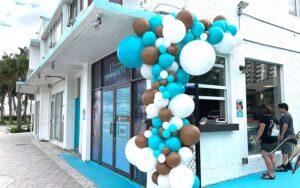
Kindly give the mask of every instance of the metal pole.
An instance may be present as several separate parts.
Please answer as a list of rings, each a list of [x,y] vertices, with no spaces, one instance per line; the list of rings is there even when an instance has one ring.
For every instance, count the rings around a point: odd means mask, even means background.
[[[195,118],[195,124],[200,130],[200,117],[199,100],[199,89],[198,84],[195,84],[195,95],[194,93],[195,99],[195,110],[194,114]],[[201,174],[201,149],[200,144],[201,138],[198,143],[196,145],[196,173],[200,180],[200,188],[202,187]]]

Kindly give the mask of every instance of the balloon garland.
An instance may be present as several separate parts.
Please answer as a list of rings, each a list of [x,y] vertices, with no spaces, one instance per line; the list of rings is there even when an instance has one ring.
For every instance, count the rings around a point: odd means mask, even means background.
[[[160,187],[165,188],[198,188],[200,184],[198,177],[186,166],[193,158],[192,146],[199,142],[200,136],[200,132],[199,128],[191,124],[187,118],[193,113],[195,106],[193,99],[189,96],[184,94],[185,90],[184,85],[188,83],[191,75],[197,76],[207,73],[214,65],[216,58],[215,50],[221,53],[226,54],[231,52],[233,48],[241,44],[242,40],[237,32],[237,28],[233,25],[228,23],[224,16],[217,16],[212,23],[207,19],[198,20],[193,14],[185,9],[177,14],[172,14],[162,17],[158,15],[153,17],[149,20],[139,18],[134,21],[133,25],[133,29],[137,36],[129,36],[123,39],[118,47],[117,54],[120,61],[124,66],[131,68],[137,68],[141,67],[141,73],[144,78],[151,81],[152,85],[150,89],[146,90],[142,97],[143,104],[147,106],[146,108],[147,118],[151,120],[151,126],[145,132],[130,139],[126,146],[125,153],[129,162],[134,165],[140,170],[144,172],[152,173],[152,181]]]

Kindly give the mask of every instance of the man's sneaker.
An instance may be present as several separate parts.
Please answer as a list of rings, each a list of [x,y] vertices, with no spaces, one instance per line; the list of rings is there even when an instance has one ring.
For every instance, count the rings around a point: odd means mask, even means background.
[[[287,169],[289,170],[293,170],[292,164],[290,163],[289,162],[286,166]]]
[[[277,167],[276,170],[278,172],[287,172],[288,171],[287,166],[282,164],[282,165]]]

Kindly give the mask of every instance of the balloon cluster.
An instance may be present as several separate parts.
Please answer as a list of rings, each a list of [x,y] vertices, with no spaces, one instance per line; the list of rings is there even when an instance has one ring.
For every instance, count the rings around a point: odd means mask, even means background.
[[[152,181],[160,187],[165,188],[198,188],[200,183],[199,178],[186,166],[193,158],[192,144],[194,145],[200,140],[200,132],[199,128],[191,124],[187,118],[193,113],[195,106],[193,99],[185,93],[184,85],[188,83],[191,75],[201,75],[207,73],[214,65],[216,57],[215,50],[221,53],[230,53],[234,47],[239,45],[242,40],[237,33],[237,28],[233,25],[229,24],[224,16],[217,16],[212,23],[208,19],[198,20],[193,14],[185,9],[177,14],[171,14],[164,17],[158,16],[152,17],[149,21],[141,18],[135,20],[133,24],[133,28],[136,35],[126,37],[120,44],[117,51],[118,58],[123,65],[130,68],[137,68],[141,67],[141,73],[144,78],[151,81],[152,85],[150,89],[146,90],[142,97],[143,104],[147,106],[146,108],[147,118],[151,120],[151,126],[143,134],[135,136],[129,140],[126,146],[125,153],[129,162],[134,165],[140,170],[144,172],[152,173]]]

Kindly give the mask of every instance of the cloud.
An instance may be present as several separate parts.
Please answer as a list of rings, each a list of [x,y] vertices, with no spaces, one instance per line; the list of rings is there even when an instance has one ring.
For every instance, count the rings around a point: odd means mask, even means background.
[[[26,0],[28,1],[22,0],[14,0],[14,2],[16,5],[23,6],[31,6],[33,8],[38,8],[40,5],[40,3],[36,1],[32,0]]]
[[[7,24],[4,20],[0,20],[0,28],[3,27],[11,27],[11,25]]]

